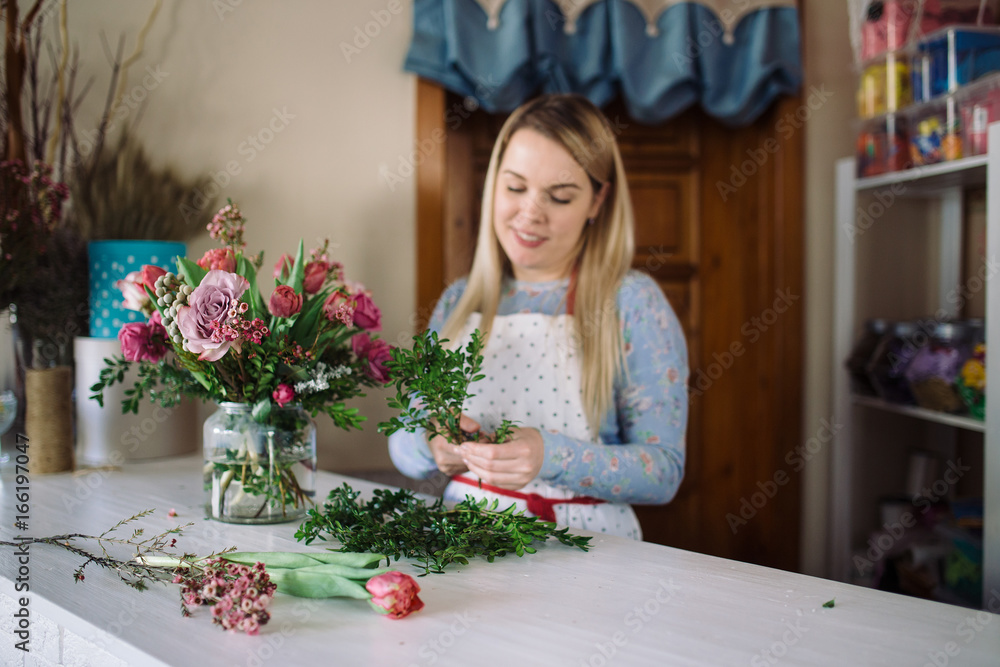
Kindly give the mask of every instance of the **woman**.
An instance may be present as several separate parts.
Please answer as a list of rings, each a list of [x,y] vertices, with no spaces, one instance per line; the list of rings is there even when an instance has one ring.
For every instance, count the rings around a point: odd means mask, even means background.
[[[464,346],[476,327],[484,333],[484,379],[470,386],[463,418],[463,430],[492,432],[504,417],[517,424],[507,443],[451,443],[438,436],[428,441],[424,432],[393,434],[388,442],[395,465],[407,476],[424,478],[439,470],[453,477],[444,498],[461,501],[465,496],[499,498],[501,508],[514,502],[522,509],[563,525],[641,539],[639,524],[628,503],[661,504],[671,501],[683,477],[687,409],[687,349],[680,324],[656,283],[645,274],[630,270],[634,250],[632,209],[621,158],[610,125],[599,110],[580,95],[549,95],[526,103],[507,119],[495,144],[486,176],[480,229],[471,273],[445,290],[429,324],[443,338]]]

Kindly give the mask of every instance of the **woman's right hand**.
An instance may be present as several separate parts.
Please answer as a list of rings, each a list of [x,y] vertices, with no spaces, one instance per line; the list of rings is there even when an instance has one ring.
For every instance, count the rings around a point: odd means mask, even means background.
[[[450,477],[468,471],[460,453],[459,447],[462,443],[453,444],[442,436],[434,436],[428,442],[430,450],[440,471]],[[480,429],[480,425],[473,419],[464,414],[460,418],[460,428],[466,433],[477,433]]]

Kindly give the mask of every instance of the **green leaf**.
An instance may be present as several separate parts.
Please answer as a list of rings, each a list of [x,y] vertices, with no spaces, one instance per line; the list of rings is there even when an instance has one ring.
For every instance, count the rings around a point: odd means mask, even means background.
[[[269,396],[261,399],[253,406],[251,414],[255,421],[262,424],[267,422],[267,420],[271,412],[272,404]]]
[[[222,555],[226,560],[242,564],[253,565],[261,561],[267,568],[292,568],[313,567],[319,565],[336,565],[356,569],[367,569],[369,573],[385,557],[380,554],[354,553],[324,551],[315,553],[297,552],[233,552]]]
[[[831,599],[822,605],[824,609],[825,608],[834,608],[835,604],[835,599]]]
[[[371,595],[362,584],[350,579],[320,572],[303,569],[279,569],[269,572],[270,580],[277,585],[277,591],[297,597],[314,598],[346,597],[358,599],[370,599]]]
[[[199,286],[201,282],[207,273],[207,271],[199,266],[194,262],[186,258],[178,257],[177,262],[177,267],[180,274],[188,285],[195,287]]]

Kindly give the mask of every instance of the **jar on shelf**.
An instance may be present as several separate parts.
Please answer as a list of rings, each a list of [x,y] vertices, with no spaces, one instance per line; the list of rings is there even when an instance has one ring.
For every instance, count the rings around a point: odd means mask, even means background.
[[[963,364],[972,354],[972,338],[973,328],[963,322],[937,323],[932,330],[929,344],[920,349],[906,368],[905,374],[918,405],[928,409],[951,413],[959,413],[964,411],[964,403],[956,387],[956,382]]]
[[[951,94],[933,102],[916,106],[909,111],[910,123],[910,160],[915,167],[962,158],[963,139],[960,113],[956,97]]]
[[[857,156],[857,174],[860,179],[885,173],[907,169],[909,161],[909,136],[907,118],[902,114],[891,113],[862,121],[859,126],[856,152]]]
[[[224,402],[204,423],[204,450],[205,460],[204,479],[208,517],[224,522],[248,524],[280,523],[302,518],[315,493],[316,447],[316,427],[309,414],[300,407],[288,405],[283,408],[273,408],[263,423],[255,421],[249,404]]]
[[[853,348],[845,364],[849,373],[852,393],[867,396],[877,396],[878,392],[872,382],[867,369],[880,342],[889,330],[891,324],[887,319],[870,319],[866,322],[864,332]]]
[[[926,336],[916,322],[902,321],[892,325],[887,333],[880,340],[867,369],[868,376],[879,397],[889,402],[901,404],[912,405],[916,402],[904,372],[917,353]]]

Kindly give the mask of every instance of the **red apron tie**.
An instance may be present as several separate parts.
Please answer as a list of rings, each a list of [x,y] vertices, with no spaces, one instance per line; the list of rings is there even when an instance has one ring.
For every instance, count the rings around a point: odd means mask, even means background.
[[[501,488],[457,475],[450,478],[457,482],[480,488],[485,491],[508,497],[526,501],[528,511],[545,521],[555,523],[556,521],[554,510],[554,506],[560,504],[570,504],[593,505],[605,503],[606,500],[583,496],[564,499],[550,498],[534,493],[525,493]]]

